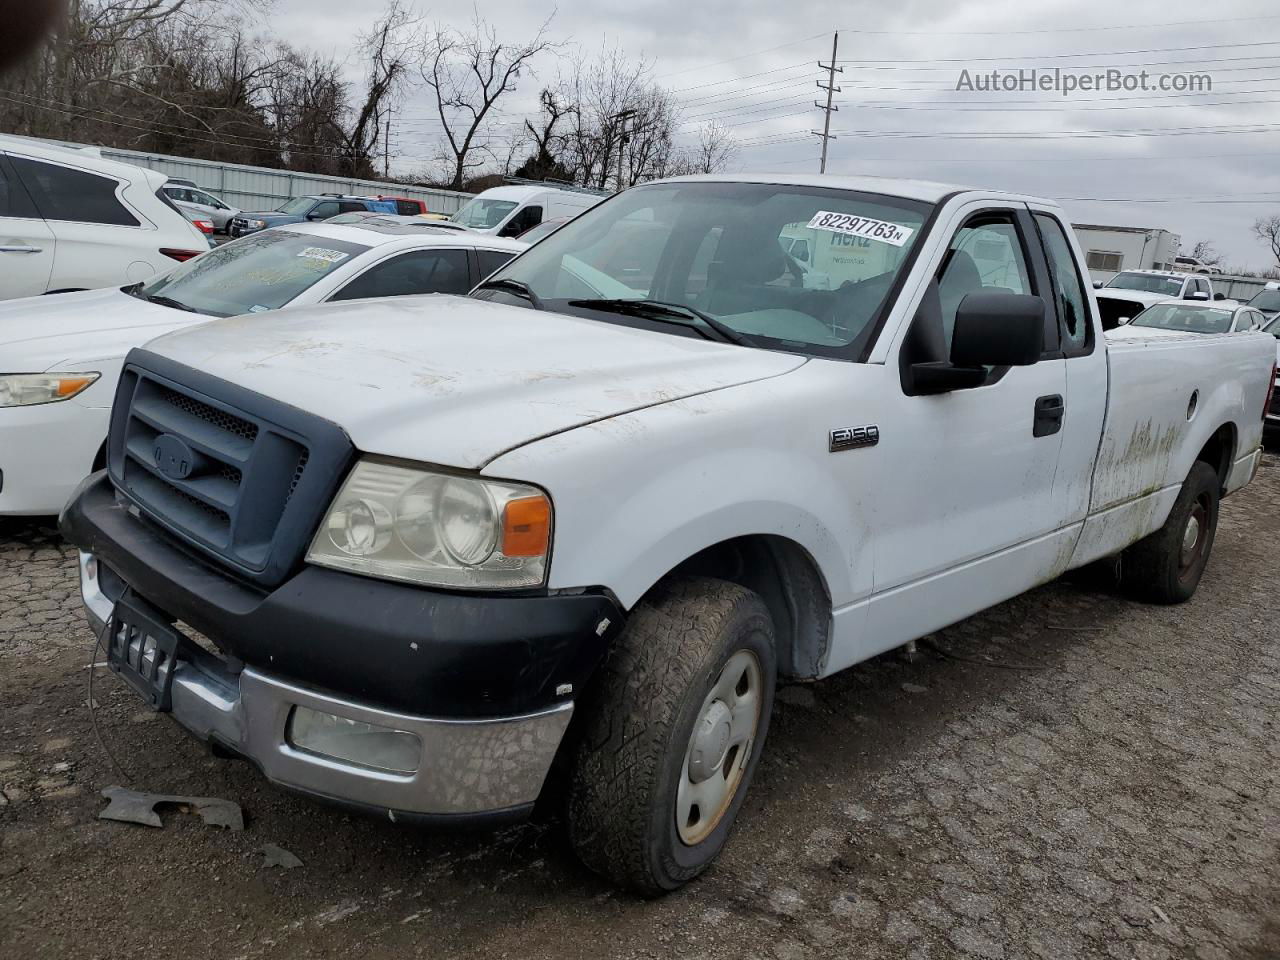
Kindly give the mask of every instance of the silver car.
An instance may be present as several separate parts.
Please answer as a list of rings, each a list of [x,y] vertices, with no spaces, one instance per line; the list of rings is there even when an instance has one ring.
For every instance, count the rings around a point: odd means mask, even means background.
[[[197,187],[177,183],[170,181],[164,185],[163,192],[184,212],[213,222],[215,231],[225,233],[231,218],[240,212],[209,193]]]

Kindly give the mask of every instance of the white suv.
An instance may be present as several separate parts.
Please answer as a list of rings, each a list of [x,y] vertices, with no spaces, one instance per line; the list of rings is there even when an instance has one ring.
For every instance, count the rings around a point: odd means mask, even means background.
[[[0,136],[0,299],[85,289],[142,281],[208,249],[205,238],[160,191],[167,179],[163,174],[135,166],[105,160],[88,151],[65,148],[21,138]]]

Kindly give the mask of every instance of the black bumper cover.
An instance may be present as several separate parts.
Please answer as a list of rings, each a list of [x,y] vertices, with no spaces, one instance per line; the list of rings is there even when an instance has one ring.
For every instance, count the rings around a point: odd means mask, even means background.
[[[446,592],[307,566],[270,592],[240,581],[191,552],[119,501],[104,471],[89,478],[61,515],[61,532],[71,543],[89,552],[145,600],[208,637],[226,654],[275,675],[377,706],[418,715],[459,718],[513,716],[542,709],[568,699],[556,689],[567,683],[577,697],[625,617],[614,599],[602,591],[567,594],[466,594]]]

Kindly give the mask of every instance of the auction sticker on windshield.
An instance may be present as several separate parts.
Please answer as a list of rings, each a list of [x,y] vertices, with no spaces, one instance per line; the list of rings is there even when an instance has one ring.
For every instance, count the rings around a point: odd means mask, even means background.
[[[809,228],[826,230],[877,241],[901,247],[908,241],[914,231],[912,228],[885,221],[848,214],[826,211],[818,211],[807,224]]]
[[[317,247],[307,247],[297,254],[297,257],[320,260],[333,264],[335,264],[347,258],[349,254],[335,250]]]

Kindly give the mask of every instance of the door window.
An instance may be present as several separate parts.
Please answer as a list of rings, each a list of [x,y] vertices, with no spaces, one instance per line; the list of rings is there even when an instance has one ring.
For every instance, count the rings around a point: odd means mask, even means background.
[[[0,156],[0,217],[22,218],[31,219],[39,216],[24,187],[8,169],[2,156]]]
[[[20,157],[11,157],[13,165],[40,212],[46,220],[133,226],[140,226],[139,222],[119,200],[115,194],[119,184],[115,179],[49,163]]]
[[[1062,342],[1065,351],[1087,353],[1091,349],[1088,301],[1083,281],[1064,230],[1056,218],[1046,214],[1036,214],[1035,218],[1044,246],[1054,290],[1060,323]]]
[[[542,207],[538,205],[529,205],[518,211],[502,229],[500,235],[506,237],[514,237],[540,223],[542,219]]]
[[[481,279],[488,277],[508,262],[514,257],[514,253],[506,251],[476,250],[479,263],[479,271]]]
[[[970,220],[955,234],[938,277],[946,349],[949,356],[957,309],[965,296],[972,292],[1028,294],[1032,292],[1028,271],[1019,236],[1011,214],[985,214]]]
[[[339,201],[338,208],[339,213],[344,213],[369,210],[370,206],[362,202],[350,201]]]
[[[330,298],[335,301],[368,298],[377,298],[434,293],[466,294],[471,286],[469,277],[466,252],[460,249],[419,250],[404,254],[374,266]]]
[[[333,201],[325,201],[316,204],[307,216],[308,220],[323,220],[336,215],[340,212],[338,203]],[[363,207],[359,207],[356,209],[363,209]]]

